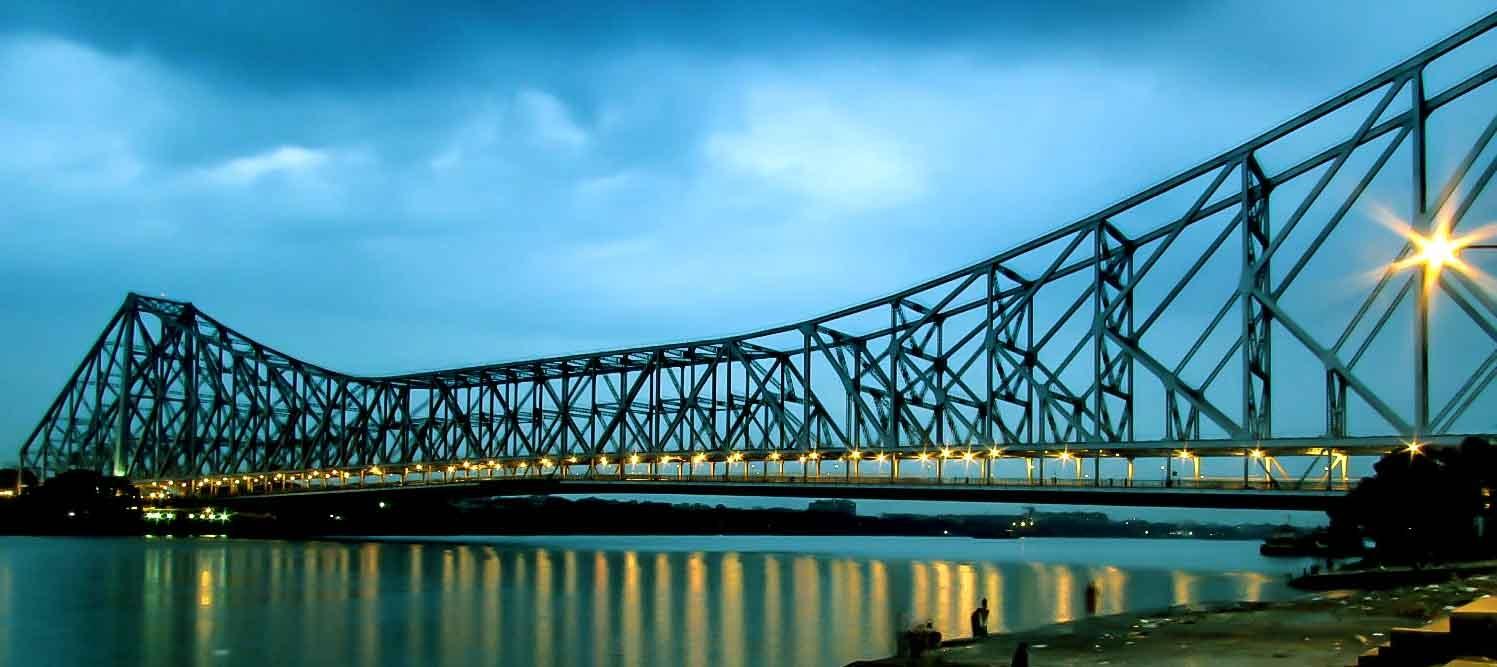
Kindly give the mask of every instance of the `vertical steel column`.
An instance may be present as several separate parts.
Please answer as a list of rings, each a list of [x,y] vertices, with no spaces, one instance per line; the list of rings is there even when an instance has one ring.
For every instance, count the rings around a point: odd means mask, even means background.
[[[801,397],[802,405],[801,444],[803,452],[810,450],[812,445],[811,434],[811,340],[810,330],[806,328],[801,331],[803,335],[802,366],[802,393]],[[818,457],[817,462],[817,473],[819,478],[820,470],[820,461]]]
[[[1326,369],[1326,436],[1332,438],[1341,438],[1347,435],[1346,406],[1347,387],[1344,379],[1336,369]]]
[[[193,470],[203,439],[198,435],[199,421],[199,405],[198,390],[199,374],[197,348],[198,344],[197,333],[198,329],[196,308],[188,307],[184,324],[188,331],[182,337],[184,346],[183,361],[184,405],[185,414],[181,441],[186,449],[185,456],[188,468]],[[161,477],[167,476],[169,468],[161,462],[157,461],[156,476]]]
[[[126,314],[121,321],[124,328],[121,333],[121,342],[118,347],[118,354],[123,354],[120,385],[116,401],[116,419],[114,444],[111,455],[111,474],[115,476],[124,476],[128,473],[124,459],[125,452],[129,446],[130,424],[133,407],[131,397],[134,369],[134,330],[139,316],[136,297],[132,294],[127,297]]]
[[[983,351],[985,362],[985,387],[984,402],[979,414],[983,421],[983,444],[989,446],[997,445],[993,434],[993,424],[995,420],[996,400],[993,373],[996,360],[996,343],[994,326],[996,293],[996,267],[991,265],[986,268],[985,333]]]
[[[947,388],[945,376],[944,339],[944,331],[943,318],[935,314],[932,318],[932,325],[936,330],[937,351],[934,360],[930,362],[934,367],[936,382],[936,403],[932,410],[936,433],[936,440],[943,444],[947,442],[945,427],[947,399]],[[922,353],[929,354],[923,348]]]
[[[1434,275],[1427,263],[1421,263],[1418,270],[1419,288],[1416,303],[1414,348],[1415,437],[1429,433],[1429,314]],[[1413,98],[1411,112],[1412,199],[1411,226],[1416,233],[1428,235],[1432,229],[1427,203],[1426,122],[1427,116],[1421,67],[1415,71],[1409,82]]]
[[[898,332],[898,313],[899,305],[896,301],[890,303],[890,318],[889,369],[885,393],[889,401],[889,409],[886,419],[885,430],[886,448],[892,449],[898,447],[899,441],[899,421],[898,416],[902,402],[898,384],[898,363],[899,357]]]
[[[1108,334],[1130,341],[1133,335],[1133,290],[1127,288],[1132,284],[1132,250],[1107,220],[1098,220],[1093,231],[1093,317],[1091,337],[1093,345],[1093,388],[1092,407],[1095,418],[1094,441],[1103,442],[1131,441],[1133,429],[1133,363],[1126,353]],[[1121,413],[1114,416],[1108,398],[1121,399]]]
[[[849,345],[853,351],[854,370],[850,389],[852,410],[850,417],[851,429],[851,437],[856,448],[861,449],[864,445],[861,438],[863,429],[863,402],[861,387],[863,372],[864,349],[860,341]]]
[[[1272,315],[1254,292],[1267,294],[1271,290],[1268,252],[1271,247],[1270,240],[1268,197],[1269,184],[1261,175],[1253,156],[1249,154],[1240,162],[1241,182],[1241,214],[1243,218],[1242,249],[1243,276],[1240,288],[1242,305],[1243,426],[1254,439],[1272,438],[1271,415],[1271,329]]]

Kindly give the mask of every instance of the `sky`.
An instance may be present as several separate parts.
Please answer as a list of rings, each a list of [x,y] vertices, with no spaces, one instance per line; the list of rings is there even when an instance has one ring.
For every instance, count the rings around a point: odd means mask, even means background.
[[[384,3],[42,3],[0,2],[0,342],[0,463],[7,463],[128,290],[192,301],[221,321],[293,355],[350,373],[391,373],[729,334],[813,316],[939,275],[1083,216],[1232,146],[1402,59],[1490,12],[1489,2],[1112,2],[874,3],[704,3],[687,11],[609,3],[525,7],[483,2]]]

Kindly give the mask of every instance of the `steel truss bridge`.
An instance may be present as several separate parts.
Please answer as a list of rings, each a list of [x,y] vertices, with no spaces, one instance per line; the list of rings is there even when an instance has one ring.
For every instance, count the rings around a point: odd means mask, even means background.
[[[986,259],[897,293],[805,321],[737,336],[374,378],[337,372],[279,352],[183,302],[130,294],[97,339],[21,448],[22,465],[46,476],[74,466],[123,475],[163,489],[244,494],[534,477],[622,484],[746,480],[815,492],[818,480],[931,486],[931,481],[1134,487],[1133,460],[1157,456],[1167,468],[1162,482],[1183,491],[1230,487],[1260,493],[1342,488],[1349,456],[1381,454],[1408,443],[1453,444],[1467,434],[1490,432],[1497,395],[1497,299],[1450,247],[1443,266],[1424,239],[1454,237],[1478,225],[1467,220],[1497,168],[1493,14],[1409,59],[1241,145],[1106,208]],[[1242,476],[1229,481],[1200,479],[1201,457],[1241,457]],[[1366,210],[1375,204],[1400,212],[1408,238],[1371,223]],[[1315,457],[1314,479],[1295,479],[1274,461],[1287,455]],[[1441,344],[1444,322],[1459,322],[1464,335]],[[1458,365],[1439,356],[1450,347],[1469,356]],[[1320,266],[1352,259],[1340,272]],[[1437,135],[1438,127],[1478,129]]]

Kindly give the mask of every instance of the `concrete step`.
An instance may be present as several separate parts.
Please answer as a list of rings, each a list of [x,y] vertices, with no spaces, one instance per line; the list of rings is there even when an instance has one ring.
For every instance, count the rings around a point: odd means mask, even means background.
[[[1380,656],[1380,650],[1387,647],[1388,643],[1384,643],[1370,648],[1359,655],[1355,667],[1385,667],[1390,664],[1385,659]]]
[[[1497,658],[1497,597],[1488,597],[1475,600],[1454,610],[1451,615],[1451,629],[1456,638],[1457,644],[1463,649],[1460,655],[1477,655]]]
[[[1382,664],[1418,666],[1440,665],[1464,654],[1454,642],[1450,629],[1450,621],[1448,617],[1441,617],[1424,626],[1414,628],[1404,627],[1394,627],[1389,634],[1389,646],[1380,650],[1379,657],[1383,660]]]

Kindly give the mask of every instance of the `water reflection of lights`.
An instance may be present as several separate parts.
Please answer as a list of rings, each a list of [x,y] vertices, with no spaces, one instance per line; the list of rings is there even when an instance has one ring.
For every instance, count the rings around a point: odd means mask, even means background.
[[[738,554],[733,552],[721,554],[720,569],[720,585],[718,617],[720,626],[725,630],[722,636],[722,659],[719,664],[729,667],[742,667],[744,655],[743,632],[731,630],[744,627],[743,609],[744,605],[743,567]],[[639,664],[625,660],[626,664]]]
[[[535,552],[535,592],[536,606],[533,639],[536,652],[535,656],[536,664],[548,664],[552,662],[551,650],[553,645],[553,631],[559,620],[554,613],[555,597],[552,593],[553,568],[551,550],[538,548]]]
[[[954,596],[955,606],[953,610],[955,619],[960,620],[973,609],[977,607],[982,596],[979,590],[977,572],[972,565],[963,563],[957,566],[957,581],[956,592]]]
[[[953,594],[951,564],[945,561],[937,561],[931,565],[934,578],[934,591],[935,596],[931,604],[932,614],[937,627],[941,628],[956,627],[958,619],[965,618],[960,611],[953,612],[958,601]]]
[[[990,564],[984,564],[982,573],[983,581],[983,597],[988,598],[990,611],[988,627],[990,632],[999,633],[1008,631],[1005,610],[1006,606],[1003,591],[1003,576],[1000,569]]]
[[[864,609],[869,612],[867,616],[876,615],[876,611],[870,607],[861,607],[863,591],[867,588],[864,581],[863,570],[863,563],[853,559],[844,559],[846,576],[844,604],[850,609]],[[842,655],[855,653],[860,643],[859,633],[852,632],[847,628],[839,628],[838,632],[841,636],[840,644],[843,648]],[[871,618],[865,617],[865,622],[872,622]]]
[[[772,554],[765,554],[762,558],[764,577],[764,598],[763,617],[767,628],[784,628],[781,615],[781,602],[780,594],[782,586],[779,558]],[[765,632],[765,653],[777,661],[781,655],[780,638],[781,632]]]
[[[482,627],[489,629],[504,627],[502,597],[496,593],[502,589],[502,563],[500,555],[489,548],[485,553],[482,569],[480,588],[484,593],[481,597],[482,601],[479,618]],[[480,632],[485,652],[489,655],[499,655],[502,648],[499,631]],[[569,570],[574,569],[573,563],[566,563],[565,567]],[[567,595],[568,601],[575,596]],[[570,551],[563,557],[572,555]]]
[[[590,640],[593,650],[593,664],[606,664],[607,656],[613,646],[614,641],[609,624],[611,617],[609,606],[611,601],[609,586],[609,565],[605,552],[595,552],[593,560],[593,606],[590,619],[593,625],[594,636]]]
[[[672,598],[674,591],[672,584],[672,569],[669,556],[664,553],[657,553],[654,559],[654,586],[653,607],[654,615],[652,624],[654,631],[658,633],[667,632],[674,624],[672,612]]]
[[[890,602],[888,587],[888,568],[882,560],[871,560],[868,565],[869,575],[868,595],[866,602],[861,608],[867,611],[870,631],[875,638],[880,637],[890,638],[894,636],[894,630],[890,617]],[[895,647],[891,644],[883,646],[883,653],[892,654]]]
[[[817,559],[807,556],[799,556],[792,562],[792,577],[791,588],[796,599],[793,638],[794,643],[793,664],[815,664],[819,653],[817,643],[822,621],[820,604],[821,600]]]
[[[1256,602],[1263,599],[1265,585],[1273,581],[1270,577],[1261,573],[1251,572],[1234,573],[1240,584],[1240,596],[1243,600]]]
[[[1074,602],[1077,594],[1077,588],[1071,568],[1065,565],[1054,565],[1050,570],[1050,575],[1054,578],[1055,622],[1067,622],[1076,618]]]
[[[708,614],[706,582],[706,566],[702,552],[692,552],[686,558],[686,599],[683,606],[683,612],[686,617],[686,631],[690,637],[703,637],[708,624]],[[688,664],[695,666],[707,666],[707,645],[701,641],[691,641],[688,648]]]
[[[622,650],[623,664],[632,665],[641,663],[640,646],[642,623],[641,615],[642,597],[640,586],[640,567],[637,553],[631,550],[623,553],[622,578],[619,598],[620,616],[620,646]],[[537,664],[545,664],[543,660]]]
[[[1277,577],[1251,572],[1208,574],[1038,562],[883,560],[865,557],[810,557],[758,552],[705,552],[566,549],[549,546],[290,545],[229,542],[170,544],[163,540],[148,545],[134,572],[113,572],[110,581],[130,583],[146,623],[133,640],[141,660],[163,664],[209,660],[217,647],[232,648],[236,657],[259,641],[277,656],[337,648],[351,664],[472,662],[476,655],[496,664],[536,664],[749,665],[840,664],[873,653],[892,653],[892,638],[902,622],[933,620],[944,634],[966,635],[968,614],[984,596],[990,601],[989,629],[1001,633],[1084,615],[1081,592],[1088,582],[1097,583],[1101,615],[1216,598],[1271,599],[1284,594]],[[256,589],[265,591],[279,611],[251,638],[236,629],[254,618]],[[11,610],[5,600],[39,599],[26,588],[11,597],[4,576],[18,573],[0,553],[0,613]],[[187,590],[164,595],[172,580]],[[19,637],[25,626],[0,629]]]
[[[1172,591],[1173,598],[1172,605],[1184,605],[1191,604],[1197,601],[1198,576],[1187,572],[1176,570],[1171,573]]]
[[[910,610],[913,617],[905,620],[911,623],[916,623],[931,617],[928,605],[930,585],[928,566],[922,562],[915,562],[910,565],[911,573],[911,605]]]

